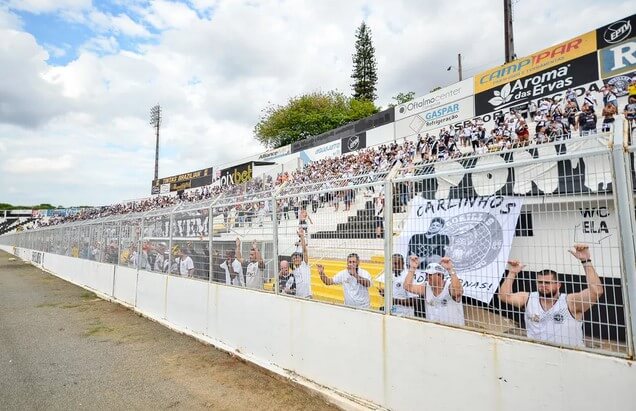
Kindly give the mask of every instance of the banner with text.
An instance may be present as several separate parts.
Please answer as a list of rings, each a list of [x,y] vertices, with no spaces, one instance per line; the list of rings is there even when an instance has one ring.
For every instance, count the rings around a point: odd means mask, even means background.
[[[456,124],[475,117],[474,102],[474,98],[471,96],[460,100],[396,121],[395,128],[395,139],[414,136],[444,127],[450,127]]]
[[[596,31],[592,31],[567,41],[550,47],[523,58],[518,59],[504,65],[496,67],[475,75],[474,80],[474,92],[478,93],[498,87],[524,77],[531,75],[558,65],[562,65],[573,59],[592,53],[595,53],[597,48],[596,35]]]
[[[420,257],[422,270],[428,263],[437,262],[444,256],[450,257],[464,288],[464,295],[486,303],[490,303],[504,273],[515,233],[515,229],[522,205],[522,199],[508,196],[490,196],[445,200],[430,200],[420,197],[414,198],[409,206],[404,228],[396,241],[394,250],[404,256],[408,262],[408,256],[415,254]]]
[[[395,121],[396,121],[446,105],[452,102],[466,98],[474,94],[473,79],[470,78],[440,89],[420,97],[418,97],[408,102],[395,107]]]

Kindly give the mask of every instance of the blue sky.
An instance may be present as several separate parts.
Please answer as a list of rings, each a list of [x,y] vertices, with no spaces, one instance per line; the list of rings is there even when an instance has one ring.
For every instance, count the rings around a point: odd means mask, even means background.
[[[104,204],[148,196],[154,166],[154,132],[148,124],[149,108],[158,103],[163,107],[160,174],[165,176],[203,168],[221,166],[265,150],[253,139],[253,129],[263,109],[270,103],[283,103],[290,97],[317,90],[350,91],[351,58],[355,31],[363,18],[371,28],[378,62],[378,105],[386,106],[398,92],[414,91],[419,97],[434,87],[454,83],[457,73],[445,69],[456,64],[457,52],[462,52],[465,78],[503,61],[501,0],[439,2],[367,0],[190,0],[186,2],[167,0],[124,0],[102,1],[78,0],[0,0],[0,137],[0,203]],[[602,2],[592,0],[534,1],[515,1],[515,35],[517,55],[526,55],[633,13],[633,2],[618,0]]]

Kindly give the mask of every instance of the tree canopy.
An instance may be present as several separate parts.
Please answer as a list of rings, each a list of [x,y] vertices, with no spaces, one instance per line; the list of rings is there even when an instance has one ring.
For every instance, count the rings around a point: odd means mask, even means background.
[[[353,61],[353,72],[351,76],[354,81],[352,85],[354,98],[360,100],[375,101],[377,97],[376,93],[377,73],[377,66],[375,56],[375,49],[372,42],[371,35],[371,30],[363,20],[356,32],[355,52],[352,57]]]
[[[315,92],[290,98],[286,105],[270,105],[264,109],[261,118],[254,128],[255,138],[269,148],[276,148],[287,145],[307,137],[320,134],[345,124],[368,116],[379,111],[371,101],[361,101],[345,96],[342,92],[330,91],[328,92]]]
[[[396,101],[396,103],[389,103],[389,107],[394,107],[394,106],[402,104],[412,100],[415,98],[415,93],[414,91],[411,91],[407,92],[401,92],[396,95],[391,99]]]

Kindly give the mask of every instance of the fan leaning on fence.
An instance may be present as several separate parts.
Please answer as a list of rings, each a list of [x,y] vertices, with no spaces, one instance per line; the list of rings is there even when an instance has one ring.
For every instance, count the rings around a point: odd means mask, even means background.
[[[582,263],[584,270],[588,287],[577,293],[568,294],[560,292],[561,284],[555,271],[551,270],[543,270],[538,272],[536,276],[536,292],[512,292],[513,284],[518,273],[522,271],[525,266],[519,260],[510,260],[508,274],[499,291],[499,297],[500,301],[518,308],[525,308],[525,321],[528,337],[539,340],[560,344],[584,347],[583,334],[583,316],[592,306],[598,302],[604,291],[602,283],[592,263],[589,247],[583,244],[575,244],[572,250],[567,250]]]

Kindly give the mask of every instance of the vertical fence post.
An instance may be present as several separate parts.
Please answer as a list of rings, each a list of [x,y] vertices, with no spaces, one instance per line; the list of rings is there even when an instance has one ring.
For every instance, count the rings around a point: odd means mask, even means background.
[[[385,282],[384,289],[384,305],[385,315],[390,315],[393,305],[393,269],[392,265],[393,243],[393,178],[390,178],[391,174],[390,172],[385,180],[384,193],[384,278]]]
[[[618,231],[621,248],[620,259],[622,270],[622,289],[628,344],[628,355],[633,358],[635,348],[633,332],[636,328],[636,316],[632,311],[636,298],[636,254],[635,254],[632,222],[634,211],[631,171],[627,174],[627,169],[630,168],[629,153],[625,152],[622,144],[614,144],[611,149],[611,158],[615,207],[618,220]]]
[[[213,207],[216,202],[216,200],[209,205],[208,216],[208,261],[208,266],[209,282],[213,282],[213,231],[214,227],[213,220]]]
[[[168,270],[167,274],[170,275],[171,273],[172,268],[173,252],[173,234],[174,212],[175,209],[173,207],[170,211],[169,222],[168,230],[169,234],[169,253],[168,266]]]
[[[274,193],[271,198],[272,204],[272,243],[273,251],[274,273],[274,290],[276,294],[280,294],[279,285],[279,269],[278,240],[278,211],[276,194]]]

